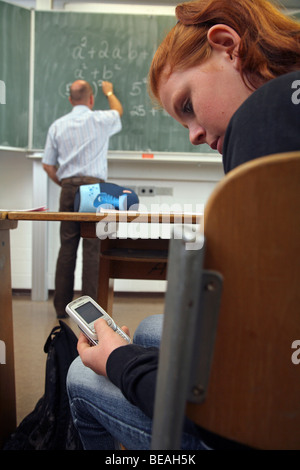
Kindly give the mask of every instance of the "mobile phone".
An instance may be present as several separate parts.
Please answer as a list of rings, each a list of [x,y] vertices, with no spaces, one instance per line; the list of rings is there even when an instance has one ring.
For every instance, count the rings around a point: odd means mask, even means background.
[[[98,344],[98,340],[96,332],[94,328],[94,322],[99,318],[103,318],[112,329],[130,344],[131,339],[126,335],[122,329],[117,326],[113,319],[109,316],[107,312],[98,305],[91,297],[87,296],[83,296],[67,304],[66,309],[65,309],[68,314],[76,323],[92,344],[96,345]]]

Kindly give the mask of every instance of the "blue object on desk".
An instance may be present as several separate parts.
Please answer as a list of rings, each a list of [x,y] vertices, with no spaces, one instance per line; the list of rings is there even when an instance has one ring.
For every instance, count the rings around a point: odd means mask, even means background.
[[[102,207],[106,209],[129,210],[138,210],[139,199],[136,193],[132,189],[123,187],[112,183],[95,183],[97,184],[80,185],[75,195],[74,206],[74,212],[87,212],[92,213],[96,212],[99,207]]]

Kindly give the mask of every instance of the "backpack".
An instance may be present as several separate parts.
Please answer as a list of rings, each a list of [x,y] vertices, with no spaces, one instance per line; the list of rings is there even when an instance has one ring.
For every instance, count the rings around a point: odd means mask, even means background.
[[[53,328],[44,346],[44,351],[47,355],[46,368],[45,390],[44,395],[40,398],[32,412],[26,416],[4,446],[4,450],[82,450],[81,442],[72,420],[66,387],[66,379],[68,370],[71,363],[78,355],[77,348],[77,337],[69,326],[62,321],[59,321],[60,325]]]

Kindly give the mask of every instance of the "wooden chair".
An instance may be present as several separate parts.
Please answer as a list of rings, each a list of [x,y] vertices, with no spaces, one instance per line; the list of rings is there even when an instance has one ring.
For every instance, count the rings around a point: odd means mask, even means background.
[[[166,239],[150,240],[139,239],[135,240],[131,239],[117,240],[107,238],[101,241],[99,270],[98,281],[99,286],[98,293],[98,302],[111,316],[113,312],[114,279],[128,279],[165,280],[166,278],[169,240]]]
[[[152,442],[152,449],[179,449],[181,429],[184,413],[200,426],[219,435],[256,449],[300,449],[300,348],[294,349],[300,337],[300,151],[264,157],[242,165],[228,174],[219,184],[211,196],[205,210],[205,247],[193,253],[184,252],[184,241],[179,255],[178,240],[173,240],[170,250],[169,266],[175,255],[181,275],[169,279],[159,367]],[[182,275],[187,276],[186,287],[182,286]],[[177,303],[182,311],[173,311]],[[218,292],[213,301],[208,298]],[[210,281],[208,275],[218,276]],[[195,261],[186,261],[193,256]],[[199,277],[195,282],[195,272]]]

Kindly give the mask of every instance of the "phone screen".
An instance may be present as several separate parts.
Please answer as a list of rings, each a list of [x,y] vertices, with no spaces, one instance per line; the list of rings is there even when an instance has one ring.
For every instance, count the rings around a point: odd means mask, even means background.
[[[99,310],[90,302],[88,302],[83,305],[78,307],[75,309],[88,324],[92,323],[93,322],[98,318],[102,317],[103,315],[100,310]]]

